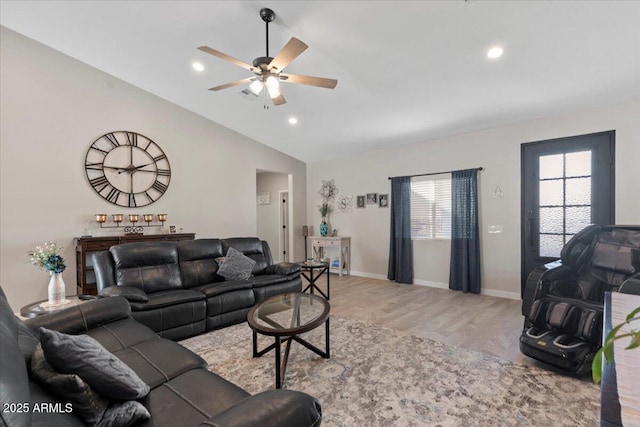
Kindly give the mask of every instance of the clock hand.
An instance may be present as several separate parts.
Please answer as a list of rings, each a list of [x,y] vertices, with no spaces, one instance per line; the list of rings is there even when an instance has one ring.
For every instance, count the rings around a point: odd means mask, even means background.
[[[150,163],[138,166],[130,165],[128,167],[124,168],[117,168],[120,169],[117,174],[120,174],[124,172],[128,172],[128,173],[132,174],[144,167],[148,166],[155,163],[151,162],[153,163]]]
[[[109,166],[103,165],[103,168],[106,169],[112,169],[120,171],[117,173],[120,173],[126,170],[126,168],[118,167]]]

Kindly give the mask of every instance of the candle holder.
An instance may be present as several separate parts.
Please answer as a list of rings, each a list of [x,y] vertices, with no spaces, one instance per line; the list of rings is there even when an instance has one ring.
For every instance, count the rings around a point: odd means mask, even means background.
[[[124,234],[143,234],[145,227],[159,227],[164,226],[164,224],[167,219],[167,214],[157,214],[156,217],[159,224],[151,224],[154,220],[154,214],[146,214],[142,215],[142,220],[148,224],[144,225],[137,225],[140,219],[140,215],[136,214],[128,214],[128,220],[131,225],[124,226],[120,224],[124,221],[124,214],[112,214],[112,218],[114,225],[106,225],[108,216],[107,214],[95,214],[96,222],[100,223],[100,228],[118,228],[123,227]]]

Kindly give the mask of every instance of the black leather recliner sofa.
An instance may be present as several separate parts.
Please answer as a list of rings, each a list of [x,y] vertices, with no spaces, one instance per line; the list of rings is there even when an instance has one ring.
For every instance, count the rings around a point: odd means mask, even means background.
[[[319,426],[322,418],[320,405],[313,397],[301,392],[286,390],[269,390],[252,396],[243,390],[207,369],[203,359],[175,342],[162,338],[130,316],[130,306],[124,298],[107,298],[95,300],[57,312],[22,321],[13,314],[1,287],[0,290],[0,401],[4,408],[0,413],[0,425],[11,427],[79,427],[84,425],[73,411],[54,409],[65,408],[68,403],[60,400],[30,376],[30,358],[39,341],[37,331],[40,326],[70,334],[86,334],[96,339],[110,352],[126,363],[152,390],[140,401],[151,414],[151,419],[135,426],[148,427],[202,426],[233,427],[314,427]],[[36,410],[36,405],[54,410]]]
[[[292,263],[273,264],[271,252],[267,242],[254,238],[231,238],[227,239],[200,239],[176,242],[146,242],[130,243],[114,246],[107,251],[92,254],[99,296],[123,296],[130,302],[133,318],[144,324],[163,337],[176,340],[246,321],[247,313],[252,306],[273,295],[291,292],[300,292],[302,288],[300,266]],[[245,280],[226,280],[218,274],[217,258],[225,256],[231,247],[255,261],[251,277]]]
[[[580,375],[589,373],[594,355],[601,345],[603,325],[603,304],[605,292],[623,291],[629,293],[640,293],[640,226],[590,225],[577,234],[562,248],[560,260],[535,270],[530,274],[525,287],[522,309],[522,313],[525,317],[523,332],[520,338],[520,349],[523,354],[571,373]]]

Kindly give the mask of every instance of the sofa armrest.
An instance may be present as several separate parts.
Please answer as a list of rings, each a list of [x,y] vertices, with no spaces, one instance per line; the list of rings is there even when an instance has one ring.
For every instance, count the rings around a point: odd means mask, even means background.
[[[636,273],[635,275],[629,278],[622,283],[617,292],[631,294],[640,295],[640,273]]]
[[[270,265],[266,268],[265,273],[267,274],[271,274],[290,275],[299,272],[301,269],[300,265],[295,263],[284,262],[281,263]]]
[[[125,298],[129,301],[134,302],[141,302],[143,303],[148,302],[148,297],[146,293],[142,290],[136,287],[132,286],[110,286],[103,289],[98,293],[102,297],[111,297],[120,296]]]
[[[84,332],[98,326],[118,320],[130,317],[131,311],[130,306],[127,300],[121,297],[115,297],[113,298],[104,298],[93,300],[70,307],[66,309],[28,319],[24,321],[34,332],[38,333],[38,329],[42,327],[70,334],[76,334]]]
[[[200,426],[225,427],[278,427],[282,426],[293,427],[320,427],[322,416],[321,404],[310,395],[300,392],[280,389],[278,390],[270,390],[251,396],[232,407],[216,415],[209,420],[201,423]]]

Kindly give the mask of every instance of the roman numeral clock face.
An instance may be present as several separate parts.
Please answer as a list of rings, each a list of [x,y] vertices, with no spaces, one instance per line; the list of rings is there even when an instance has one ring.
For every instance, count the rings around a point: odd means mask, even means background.
[[[89,183],[96,192],[106,200],[116,205],[126,207],[139,207],[148,205],[156,201],[165,193],[168,188],[171,176],[170,164],[163,150],[152,140],[138,133],[125,131],[117,131],[103,135],[93,142],[87,152],[85,162],[85,170]]]

